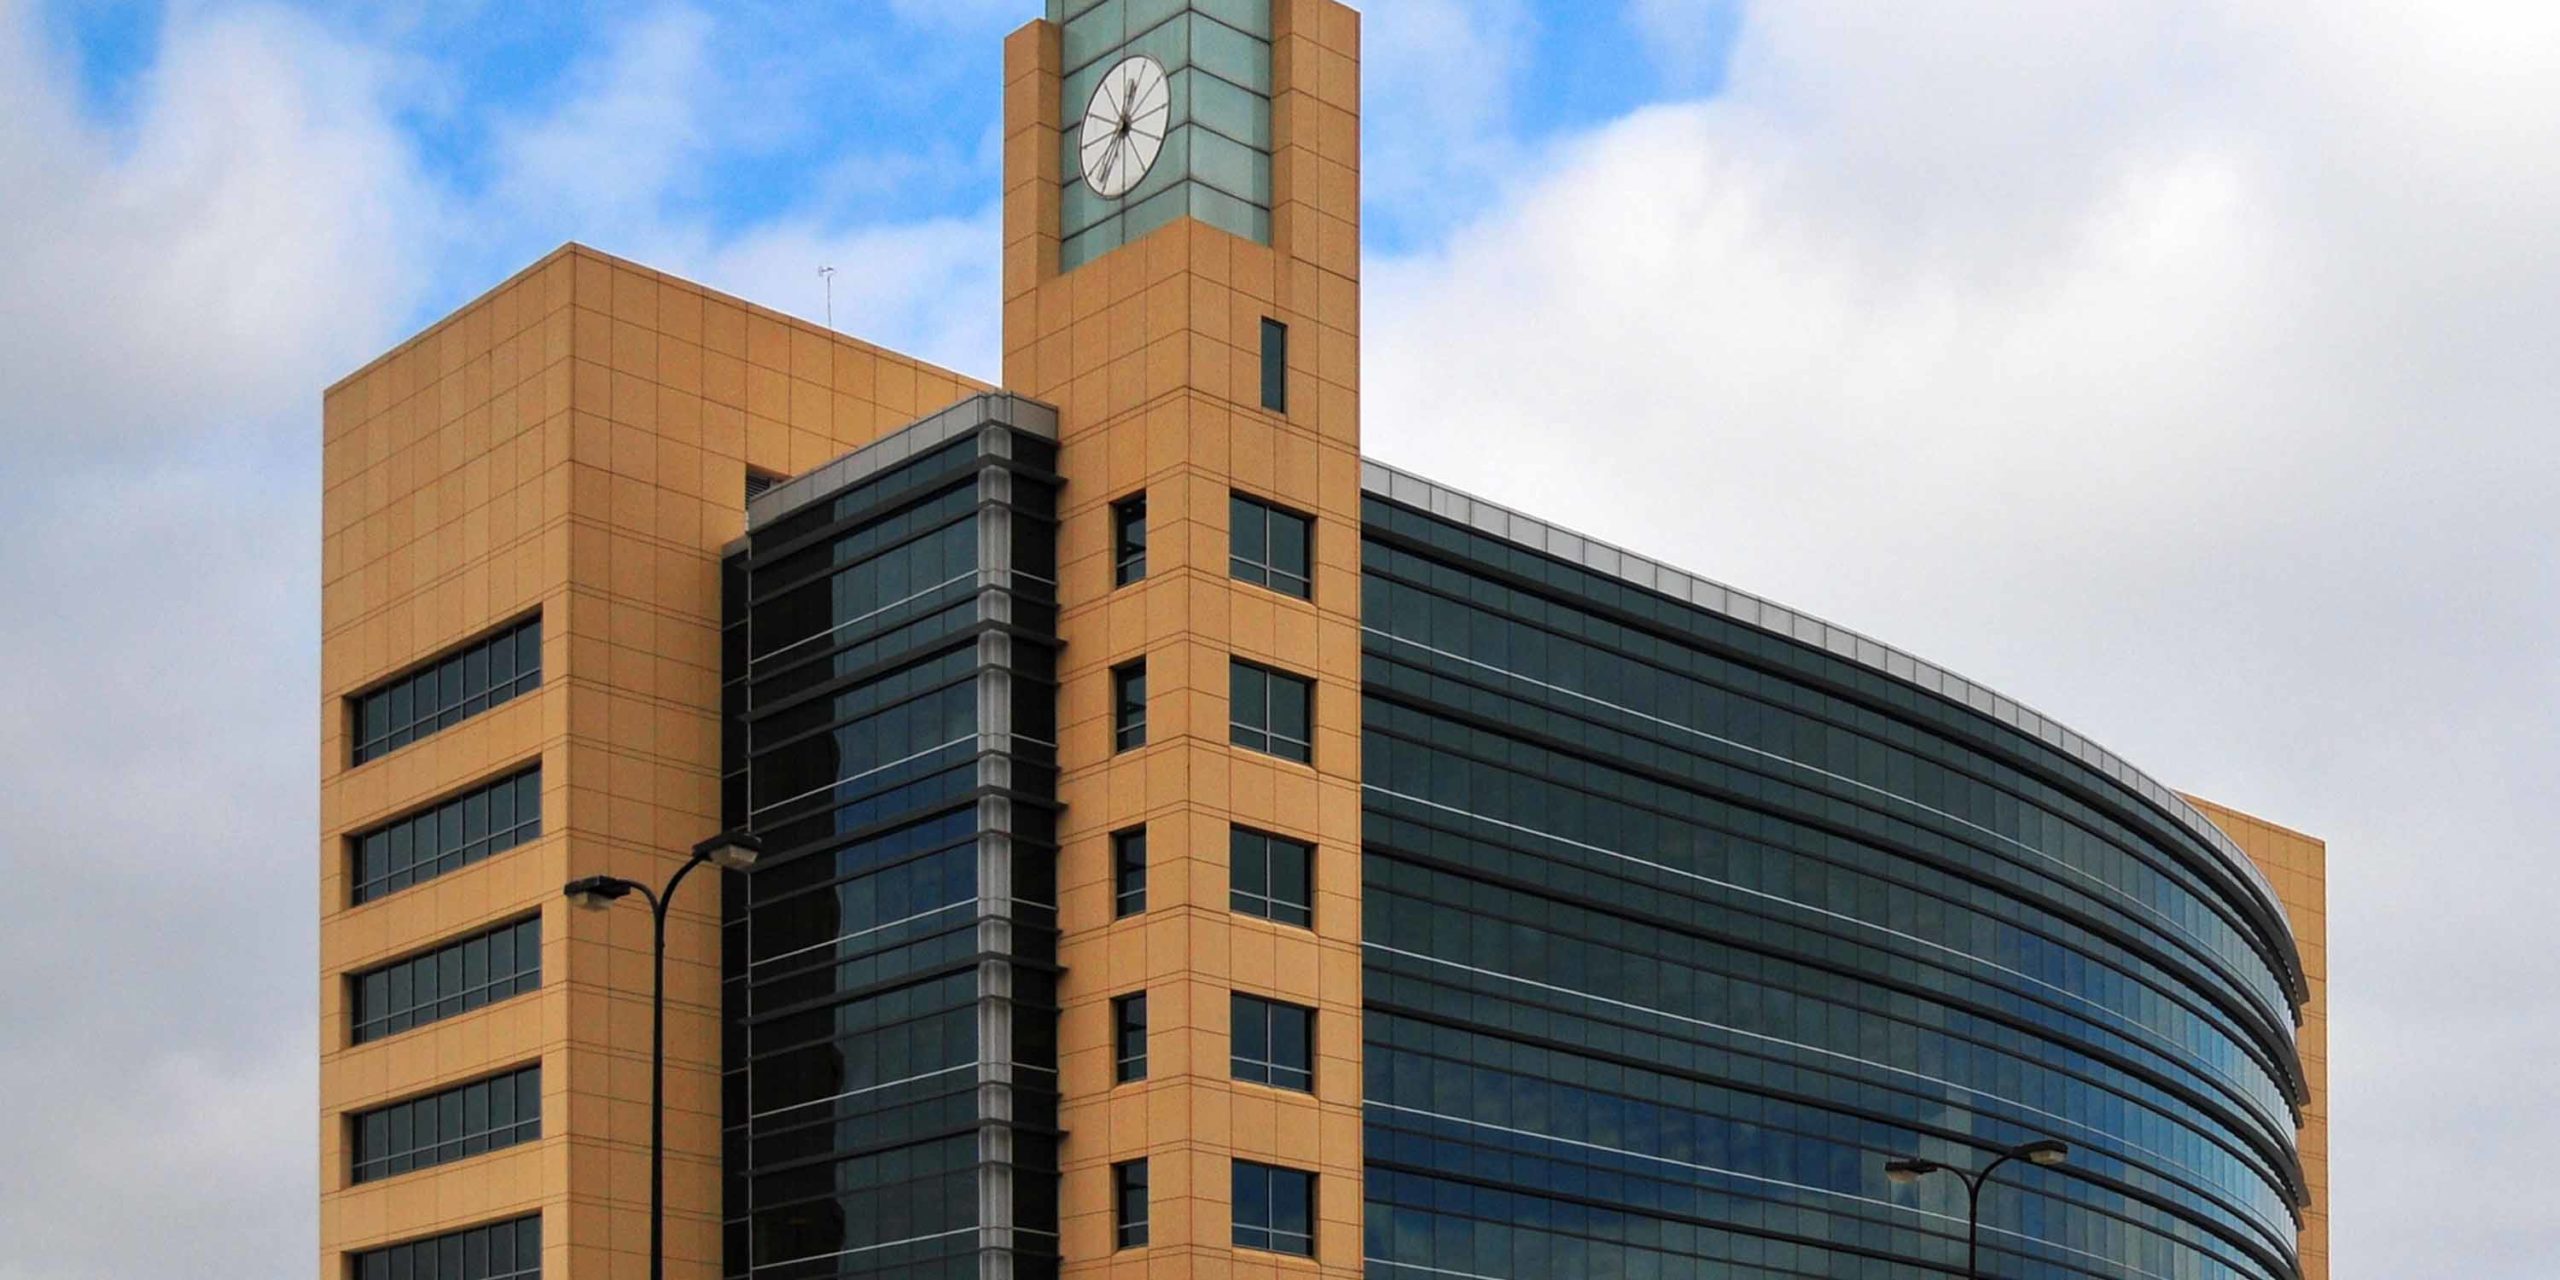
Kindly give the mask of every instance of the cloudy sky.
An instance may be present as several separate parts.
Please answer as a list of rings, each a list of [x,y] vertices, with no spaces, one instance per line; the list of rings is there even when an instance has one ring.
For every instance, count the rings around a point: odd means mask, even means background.
[[[2178,785],[2326,837],[2332,843],[2338,1275],[2541,1279],[2560,1252],[2548,1163],[2560,1144],[2560,944],[2560,333],[2560,5],[2489,0],[1368,0],[1366,439],[1373,454],[1888,638],[2041,707]],[[318,392],[327,381],[570,237],[814,317],[830,263],[843,327],[982,375],[996,373],[997,41],[1037,0],[723,0],[722,4],[0,0],[0,600],[0,968],[0,1280],[301,1274],[311,1255]]]

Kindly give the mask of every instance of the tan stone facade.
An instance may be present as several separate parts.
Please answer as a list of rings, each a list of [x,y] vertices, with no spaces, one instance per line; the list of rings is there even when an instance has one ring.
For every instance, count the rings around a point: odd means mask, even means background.
[[[742,531],[746,474],[803,471],[980,388],[965,378],[577,246],[565,247],[330,389],[324,399],[321,919],[321,1276],[345,1276],[345,1254],[534,1212],[543,1214],[546,1276],[643,1275],[646,1235],[650,917],[635,899],[601,914],[568,911],[559,890],[568,877],[603,872],[659,883],[719,821],[719,550]],[[672,920],[669,969],[669,1249],[673,1276],[717,1275],[719,1200],[717,881],[694,877]],[[541,1141],[358,1186],[349,1184],[348,1115],[538,1061],[544,1070]],[[347,976],[537,912],[543,920],[542,984],[535,992],[360,1046],[350,1046]],[[350,906],[348,837],[539,760],[542,767],[542,839],[360,906]],[[349,697],[537,612],[544,624],[541,688],[360,766],[350,765]]]
[[[1060,409],[1062,450],[1061,928],[1062,936],[1063,1252],[1069,1274],[1180,1277],[1361,1270],[1358,196],[1358,15],[1326,0],[1284,0],[1274,5],[1274,243],[1268,247],[1185,218],[1064,275],[1059,272],[1059,28],[1034,22],[1008,40],[1005,106],[1005,382]],[[1235,1083],[1227,1067],[1230,990],[1268,996],[1318,1010],[1314,1096]],[[1317,845],[1315,929],[1290,929],[1228,912],[1228,833],[1237,824]],[[1230,1163],[1238,1157],[1317,1173],[1317,1263],[1231,1247]],[[1317,690],[1312,768],[1228,745],[1228,665],[1235,657],[1315,679]],[[1315,517],[1315,585],[1311,604],[1240,583],[1228,574],[1228,493],[1235,490]],[[1145,1082],[1113,1086],[1108,1002],[1142,989],[1149,995],[1151,1070]],[[1109,1188],[1114,1162],[1150,1161],[1150,1246],[1114,1253]],[[1109,881],[1109,834],[1143,824],[1150,848],[1149,910],[1115,922]],[[1108,716],[1110,669],[1139,657],[1147,663],[1149,744],[1114,755]],[[1144,491],[1149,518],[1149,575],[1113,590],[1109,504]],[[1289,325],[1288,412],[1261,408],[1259,341],[1264,318]]]
[[[2299,1052],[2311,1095],[2299,1130],[2299,1150],[2311,1196],[2299,1242],[2303,1280],[2329,1280],[2329,1095],[2326,944],[2326,844],[2321,840],[2191,795],[2187,799],[2217,825],[2264,871],[2276,890],[2295,935],[2309,989],[2298,1034]]]
[[[321,1260],[322,1280],[343,1280],[348,1254],[539,1212],[546,1275],[588,1280],[646,1274],[650,918],[635,899],[598,914],[569,911],[560,885],[599,872],[660,884],[720,822],[720,554],[743,533],[746,477],[800,475],[987,387],[970,379],[571,244],[331,388],[325,396],[321,824]],[[1071,271],[1061,271],[1061,29],[1035,21],[1007,40],[1004,96],[1003,376],[1006,390],[1055,406],[1059,416],[1059,668],[1060,1247],[1067,1274],[1165,1280],[1363,1272],[1359,16],[1333,0],[1272,0],[1272,243],[1180,219]],[[696,876],[676,909],[669,955],[669,1274],[709,1280],[722,1261],[719,881]],[[348,1116],[538,1062],[544,1070],[541,1140],[429,1169],[351,1186]],[[536,991],[357,1047],[350,1041],[349,976],[535,914],[543,920],[542,982]],[[350,902],[350,838],[536,762],[543,768],[541,839],[360,906]],[[362,765],[350,764],[350,700],[492,632],[539,615],[544,626],[541,688]],[[2314,1200],[2301,1237],[2306,1280],[2328,1278],[2325,848],[2319,841],[2198,800],[2278,887],[2311,980],[2299,1045],[2313,1089],[2300,1140]],[[1280,1091],[1232,1079],[1229,993],[1254,994],[1316,1010],[1314,1091]],[[1315,1259],[1233,1248],[1230,1167],[1240,1158],[1317,1175]],[[1313,762],[1302,764],[1230,746],[1229,666],[1238,659],[1314,681]],[[1229,838],[1243,827],[1315,846],[1314,927],[1292,928],[1230,911]],[[1230,493],[1313,518],[1312,600],[1239,582],[1228,565]],[[1149,1161],[1149,1242],[1115,1248],[1111,1167]],[[1148,1078],[1115,1082],[1110,1002],[1148,994]],[[1111,506],[1143,493],[1149,533],[1146,576],[1115,586]],[[1142,659],[1148,676],[1147,742],[1115,748],[1111,671]],[[1146,910],[1115,919],[1112,834],[1147,831]],[[1260,345],[1266,320],[1288,327],[1285,410],[1263,407]]]

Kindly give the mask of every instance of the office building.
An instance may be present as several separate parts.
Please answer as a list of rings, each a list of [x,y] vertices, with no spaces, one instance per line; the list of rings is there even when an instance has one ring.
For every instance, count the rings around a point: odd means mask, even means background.
[[[825,1276],[1928,1277],[1962,1266],[1964,1201],[1949,1179],[1888,1183],[1893,1155],[1969,1168],[2030,1137],[2068,1141],[2068,1164],[2007,1168],[1983,1215],[1992,1274],[2326,1279],[2324,962],[2319,842],[2177,793],[2058,723],[1894,648],[1360,456],[1359,19],[1330,0],[1057,0],[1006,46],[1002,386],[989,385],[573,244],[329,389],[324,401],[321,1261],[327,1278],[645,1275],[651,919],[638,905],[574,912],[559,886],[598,873],[660,884],[702,838],[746,829],[765,845],[753,870],[696,875],[673,901],[668,938],[669,1275],[783,1280]]]

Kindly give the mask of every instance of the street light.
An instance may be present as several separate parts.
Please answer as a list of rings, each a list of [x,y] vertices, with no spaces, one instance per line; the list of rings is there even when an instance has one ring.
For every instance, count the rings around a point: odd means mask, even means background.
[[[606,875],[589,875],[564,884],[564,894],[577,908],[601,911],[636,891],[648,901],[653,911],[652,1069],[650,1199],[650,1278],[660,1280],[664,1278],[664,971],[668,910],[676,890],[694,868],[707,863],[728,870],[745,871],[754,864],[763,847],[755,836],[742,832],[725,832],[696,844],[687,860],[658,892],[637,881]]]
[[[1980,1196],[1992,1173],[2005,1163],[2021,1158],[2040,1167],[2055,1167],[2065,1163],[2070,1152],[2067,1143],[2052,1139],[2038,1139],[2009,1148],[1976,1174],[1968,1175],[1961,1170],[1923,1158],[1909,1157],[1887,1160],[1885,1171],[1889,1181],[1897,1185],[1911,1185],[1927,1174],[1943,1172],[1957,1177],[1966,1187],[1968,1195],[1968,1257],[1966,1275],[1976,1280],[1981,1278],[1978,1261]]]

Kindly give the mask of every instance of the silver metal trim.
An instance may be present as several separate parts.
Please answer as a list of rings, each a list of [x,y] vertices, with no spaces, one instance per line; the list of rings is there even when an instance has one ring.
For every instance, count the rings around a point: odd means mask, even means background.
[[[2278,961],[2298,1000],[2308,1000],[2308,988],[2288,915],[2268,878],[2227,835],[2178,794],[2112,753],[2031,708],[1914,655],[1766,599],[1697,576],[1654,559],[1604,543],[1368,457],[1362,457],[1362,490],[1710,612],[1832,653],[2011,726],[2098,771],[2156,807],[2214,851],[2242,882],[2262,895],[2262,905],[2283,929],[2284,951]]]
[[[1058,417],[1056,409],[1025,397],[1003,392],[989,392],[972,396],[863,446],[809,472],[779,483],[747,502],[747,526],[750,533],[799,508],[988,425],[1004,425],[1050,441],[1058,440]]]

